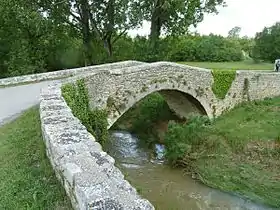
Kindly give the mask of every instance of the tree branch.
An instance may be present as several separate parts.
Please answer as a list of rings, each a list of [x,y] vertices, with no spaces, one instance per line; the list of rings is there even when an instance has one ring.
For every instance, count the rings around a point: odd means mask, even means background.
[[[78,26],[74,24],[69,20],[65,20],[65,22],[76,29],[80,31],[81,30]]]
[[[97,25],[94,20],[91,12],[89,12],[89,14],[91,25],[94,31],[99,37],[100,38],[102,39],[103,38],[101,33],[99,29],[98,31]]]
[[[82,19],[76,15],[71,11],[70,10],[70,15],[74,17],[74,18],[80,22],[82,22]]]
[[[64,0],[56,3],[54,3],[53,7],[54,6],[68,2],[68,0]]]
[[[127,29],[124,29],[117,37],[116,36],[112,42],[113,45],[121,36],[122,36],[126,33]]]

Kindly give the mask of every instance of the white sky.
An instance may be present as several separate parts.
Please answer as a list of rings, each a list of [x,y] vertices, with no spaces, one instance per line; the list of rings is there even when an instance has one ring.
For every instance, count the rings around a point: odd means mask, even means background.
[[[265,26],[270,26],[280,20],[280,0],[226,0],[228,6],[219,8],[219,15],[211,14],[205,15],[203,23],[202,21],[195,30],[199,33],[203,34],[207,34],[212,33],[227,36],[229,30],[236,26],[241,27],[241,36],[248,35],[246,36],[254,37],[256,32],[262,31]],[[135,30],[130,31],[129,34],[133,36],[137,34],[142,35],[148,35],[150,30],[150,24],[146,21],[141,29]]]

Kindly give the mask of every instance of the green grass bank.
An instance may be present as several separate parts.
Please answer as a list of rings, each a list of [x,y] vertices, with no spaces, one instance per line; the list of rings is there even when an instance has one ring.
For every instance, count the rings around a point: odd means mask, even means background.
[[[45,153],[45,146],[42,137],[38,107],[34,107],[27,111],[21,116],[13,122],[7,124],[0,128],[0,174],[1,178],[0,187],[0,209],[12,210],[19,209],[26,209],[35,210],[42,209],[67,210],[72,209],[70,202],[67,197],[61,184],[58,182],[53,170]]]
[[[170,123],[165,138],[165,143],[167,147],[167,151],[166,156],[170,163],[175,166],[183,167],[186,172],[191,174],[207,185],[216,188],[229,192],[237,193],[246,197],[252,200],[276,207],[280,207],[280,128],[280,97],[256,102],[251,102],[242,104],[224,115],[219,117],[212,122],[200,117],[195,118],[187,124],[183,124]]]
[[[257,63],[253,61],[249,60],[245,60],[247,61],[229,62],[179,62],[180,64],[184,64],[188,65],[193,66],[210,69],[223,70],[269,70],[273,71],[274,67],[274,64],[270,63],[265,63],[261,62]]]

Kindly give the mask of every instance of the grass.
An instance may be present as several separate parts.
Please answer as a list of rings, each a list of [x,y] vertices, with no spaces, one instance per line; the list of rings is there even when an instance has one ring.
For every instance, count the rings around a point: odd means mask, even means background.
[[[251,61],[247,60],[249,61],[231,62],[179,62],[182,64],[204,68],[211,69],[215,69],[220,70],[218,69],[229,70],[269,70],[273,71],[274,67],[274,64],[270,63],[265,63],[259,62],[261,63],[256,63],[253,61]]]
[[[186,170],[195,174],[196,178],[209,186],[229,192],[236,193],[255,201],[275,207],[280,207],[280,97],[256,102],[252,102],[240,105],[231,111],[216,119],[209,125],[199,130],[196,134],[195,140],[191,140],[193,144],[192,151],[185,153],[182,161]],[[176,138],[181,148],[184,144],[188,145],[187,138],[183,137],[180,139]]]
[[[0,201],[0,209],[14,210],[15,209],[68,209],[72,209],[69,201],[60,183],[58,182],[53,170],[45,153],[45,147],[42,138],[38,108],[34,107],[24,113],[24,114],[14,121],[0,128],[0,175],[1,179],[0,188],[0,192],[1,196]]]

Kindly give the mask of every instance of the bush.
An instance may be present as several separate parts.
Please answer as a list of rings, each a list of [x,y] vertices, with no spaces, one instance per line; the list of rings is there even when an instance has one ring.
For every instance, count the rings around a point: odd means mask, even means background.
[[[69,107],[70,107],[73,113],[82,123],[87,129],[91,133],[96,137],[97,141],[103,145],[107,141],[108,137],[107,124],[108,126],[107,119],[107,114],[106,110],[97,110],[99,109],[91,110],[89,104],[88,92],[83,79],[76,81],[76,84],[65,84],[62,88],[62,94]]]
[[[199,134],[204,125],[210,124],[208,117],[202,116],[193,116],[188,122],[184,124],[180,124],[172,122],[168,125],[168,130],[165,135],[164,141],[166,146],[166,152],[165,156],[171,165],[179,165],[184,166],[189,164],[194,157],[196,150],[195,148],[201,143]]]
[[[214,79],[214,83],[213,84],[212,89],[217,98],[222,99],[224,99],[236,75],[236,71],[228,70],[212,70],[212,74]]]
[[[242,49],[239,41],[214,35],[205,36],[195,35],[179,36],[174,37],[170,36],[160,39],[155,47],[151,47],[149,39],[145,37],[138,36],[134,38],[127,36],[120,37],[113,45],[113,55],[109,58],[101,40],[94,40],[91,43],[93,47],[92,52],[93,64],[99,64],[127,60],[137,60],[146,62],[167,61],[208,61],[212,62],[239,61],[243,59]],[[0,60],[0,77],[20,75],[31,73],[35,73],[76,67],[84,65],[83,43],[80,38],[72,38],[69,34],[60,32],[57,40],[53,38],[54,34],[44,40],[38,40],[34,44],[39,47],[38,52],[31,48],[26,40],[17,40],[12,46],[8,46],[7,42],[0,42],[3,46],[0,50],[0,54],[6,55]]]
[[[157,133],[154,128],[155,124],[161,121],[165,121],[176,118],[172,111],[170,109],[164,98],[158,93],[152,93],[144,98],[136,104],[130,109],[120,118],[115,126],[117,127],[128,122],[131,122],[129,128],[125,128],[138,135],[140,139],[146,142],[150,147],[152,143],[157,142]]]
[[[179,37],[173,45],[173,49],[169,52],[169,60],[174,61],[208,61],[215,62],[234,61],[238,61],[242,60],[243,56],[241,47],[239,42],[220,36],[214,35],[205,36],[201,36],[195,35],[197,36],[187,36]]]

